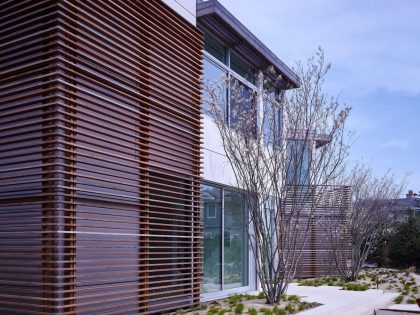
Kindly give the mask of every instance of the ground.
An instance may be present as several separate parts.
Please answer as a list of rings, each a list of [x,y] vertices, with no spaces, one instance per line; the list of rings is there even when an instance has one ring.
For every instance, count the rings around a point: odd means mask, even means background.
[[[297,290],[298,286],[307,287],[317,287],[321,286],[330,287],[342,287],[334,290],[329,293],[323,293],[329,290],[315,290],[328,295],[338,294],[343,291],[364,291],[371,290],[364,294],[353,294],[348,298],[363,299],[377,299],[380,304],[381,299],[386,300],[386,293],[398,304],[415,304],[420,290],[420,275],[416,274],[410,270],[402,270],[379,268],[362,270],[355,282],[344,283],[338,276],[314,279],[298,280],[294,287],[294,292],[306,292]],[[312,309],[317,310],[316,307],[322,305],[315,302],[328,301],[319,297],[319,300],[311,298],[305,294],[297,294],[285,296],[280,305],[274,307],[267,305],[261,292],[260,295],[234,295],[228,298],[201,304],[197,310],[187,312],[183,310],[179,310],[172,314],[201,315],[223,315],[246,314],[255,315],[259,314],[268,315],[278,315],[293,314]],[[378,289],[383,291],[385,295],[380,294],[375,296],[379,291],[369,289]],[[326,304],[319,309],[326,307]],[[311,295],[317,296],[316,293]]]
[[[195,315],[217,315],[240,314],[246,314],[255,315],[259,314],[268,315],[279,315],[294,314],[300,311],[311,309],[319,305],[318,303],[311,303],[302,301],[297,295],[287,295],[283,297],[282,302],[278,305],[273,307],[266,304],[266,301],[262,293],[258,295],[251,295],[247,294],[241,295],[237,294],[221,300],[204,303],[200,305],[199,309],[186,313],[180,310],[174,314],[178,315],[182,314]]]
[[[396,298],[395,303],[411,304],[415,304],[420,291],[420,276],[417,274],[408,270],[403,270],[380,268],[376,268],[374,269],[365,269],[361,271],[355,282],[345,283],[338,277],[329,277],[317,279],[310,279],[297,282],[301,285],[314,286],[325,285],[342,287],[347,290],[362,291],[369,289],[379,289],[385,292],[393,292],[401,294]]]

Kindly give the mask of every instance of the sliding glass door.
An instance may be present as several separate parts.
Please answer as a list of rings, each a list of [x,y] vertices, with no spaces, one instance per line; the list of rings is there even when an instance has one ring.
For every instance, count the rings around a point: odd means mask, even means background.
[[[240,195],[237,191],[221,188],[204,184],[202,187],[203,209],[204,237],[204,262],[203,287],[202,293],[208,293],[248,286],[248,241],[246,232],[247,216],[243,202]]]

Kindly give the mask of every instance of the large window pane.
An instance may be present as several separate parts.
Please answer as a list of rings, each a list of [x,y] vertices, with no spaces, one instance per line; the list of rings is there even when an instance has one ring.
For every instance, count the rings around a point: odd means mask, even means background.
[[[226,57],[227,53],[227,51],[225,47],[213,37],[206,33],[204,35],[204,50],[211,54],[213,56],[220,61],[225,64],[227,59]]]
[[[231,96],[230,103],[229,118],[230,126],[236,129],[241,130],[246,133],[250,132],[255,133],[256,131],[256,109],[255,98],[252,90],[243,84],[239,82],[235,82],[231,84]]]
[[[246,231],[246,213],[243,202],[238,192],[225,190],[224,195],[224,289],[234,288],[248,285],[248,263],[248,243]]]
[[[204,236],[204,264],[203,268],[204,272],[203,279],[203,293],[213,292],[221,290],[221,271],[222,257],[221,253],[222,233],[222,189],[206,185],[202,185],[202,196],[204,204],[203,210]]]
[[[217,103],[225,108],[222,108],[223,112],[225,112],[227,104],[227,90],[226,86],[223,81],[226,77],[228,73],[219,67],[212,62],[205,58],[203,61],[204,69],[204,77],[203,84],[207,87],[203,90],[203,105],[204,113],[209,114],[211,107],[210,103],[209,95],[206,91],[206,88],[214,90],[217,98]]]
[[[287,177],[286,177],[288,185],[309,185],[310,181],[310,169],[311,149],[309,143],[305,140],[289,140],[287,144],[287,155],[288,159],[287,168]]]
[[[256,78],[254,69],[244,60],[236,54],[232,52],[230,55],[231,60],[230,61],[230,68],[238,74],[243,77],[250,82],[254,84],[255,84],[255,80]]]

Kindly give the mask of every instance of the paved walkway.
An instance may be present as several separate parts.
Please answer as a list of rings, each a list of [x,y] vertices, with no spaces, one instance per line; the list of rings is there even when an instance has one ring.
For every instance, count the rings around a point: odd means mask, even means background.
[[[373,314],[374,310],[385,306],[391,303],[399,295],[396,293],[385,293],[381,290],[353,291],[345,291],[338,287],[328,286],[313,287],[307,286],[299,286],[296,284],[290,284],[287,294],[290,295],[294,294],[301,296],[303,301],[312,302],[317,302],[323,304],[323,305],[301,313],[303,315],[369,315]]]

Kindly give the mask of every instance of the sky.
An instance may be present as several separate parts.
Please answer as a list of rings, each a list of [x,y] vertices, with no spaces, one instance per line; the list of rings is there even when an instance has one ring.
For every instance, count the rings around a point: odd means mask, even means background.
[[[331,62],[332,67],[326,81],[326,91],[332,95],[339,95],[342,102],[352,107],[352,112],[348,122],[348,129],[355,132],[354,143],[351,148],[350,161],[362,161],[371,165],[378,177],[391,170],[399,179],[409,172],[407,189],[420,191],[420,146],[418,142],[420,131],[420,0],[271,0],[218,0],[271,50],[289,66],[293,66],[297,60],[305,60],[314,54],[318,47],[323,47],[327,61]]]

